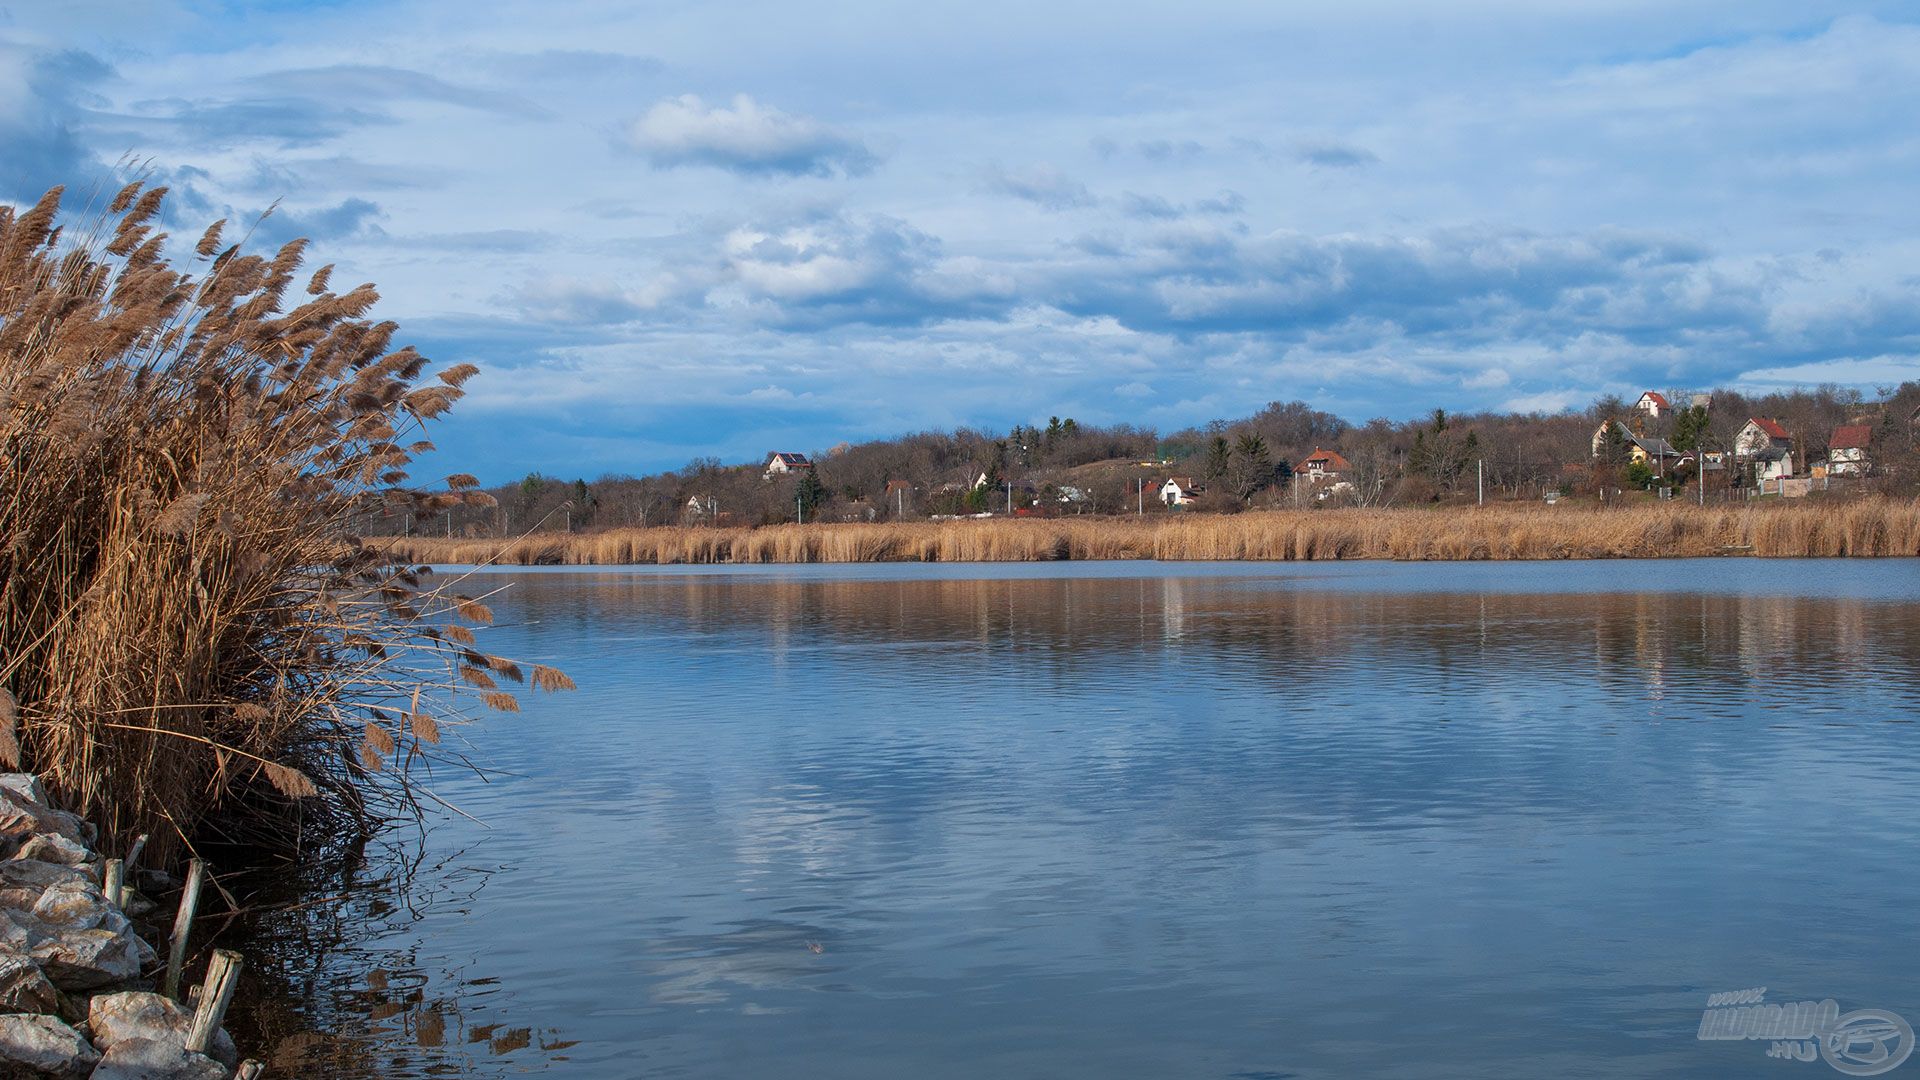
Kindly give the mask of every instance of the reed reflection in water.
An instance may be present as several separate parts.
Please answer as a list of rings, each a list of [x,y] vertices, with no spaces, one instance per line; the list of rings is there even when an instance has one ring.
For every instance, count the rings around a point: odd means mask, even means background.
[[[390,944],[499,982],[499,998],[477,1006],[574,1044],[562,1054],[483,1055],[468,1064],[479,1075],[537,1066],[568,1076],[978,1077],[1747,1076],[1766,1067],[1763,1044],[1696,1041],[1706,994],[1765,984],[1779,1000],[1828,997],[1920,1017],[1920,987],[1899,947],[1920,897],[1920,791],[1911,776],[1920,688],[1920,577],[1909,564],[1734,561],[1508,565],[869,567],[501,573],[496,647],[573,673],[582,690],[465,730],[493,782],[443,775],[438,790],[488,827],[449,817],[428,840],[494,872],[470,901],[394,928]],[[461,997],[426,966],[424,996]]]

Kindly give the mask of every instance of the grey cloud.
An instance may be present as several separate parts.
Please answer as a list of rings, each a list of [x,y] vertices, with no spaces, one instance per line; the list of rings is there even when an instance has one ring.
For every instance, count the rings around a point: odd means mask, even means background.
[[[76,50],[48,52],[0,41],[0,92],[11,82],[17,89],[10,107],[0,108],[0,145],[6,148],[0,160],[0,197],[30,202],[58,183],[76,191],[89,184],[105,186],[113,182],[109,169],[87,147],[78,131],[95,86],[112,78],[113,70],[96,56]]]
[[[1361,146],[1332,140],[1308,140],[1300,143],[1294,148],[1294,157],[1300,161],[1321,168],[1352,169],[1377,164],[1380,159],[1372,152]]]
[[[434,102],[525,119],[548,119],[550,112],[519,96],[473,87],[457,85],[423,72],[395,67],[369,65],[335,65],[323,67],[280,70],[243,79],[239,86],[271,92],[269,96],[302,98],[322,102],[343,98],[356,98],[377,102],[409,100]]]
[[[1236,192],[1224,190],[1214,196],[1198,200],[1191,204],[1176,204],[1163,197],[1126,192],[1121,198],[1120,209],[1128,216],[1141,219],[1160,220],[1172,220],[1193,214],[1225,216],[1237,215],[1244,210],[1244,198]]]
[[[872,171],[879,159],[861,140],[813,119],[760,104],[745,94],[736,96],[730,105],[710,105],[692,94],[660,101],[627,128],[626,144],[646,157],[656,167],[708,166],[747,175],[816,176],[859,176]]]
[[[665,67],[657,58],[635,54],[581,49],[549,49],[530,53],[502,53],[491,57],[490,65],[508,76],[538,80],[555,80],[638,79],[658,75]]]
[[[989,191],[1014,197],[1056,211],[1092,206],[1098,201],[1085,185],[1050,165],[1043,164],[1012,172],[995,165],[987,170],[985,186]]]
[[[249,243],[249,247],[278,246],[298,236],[320,243],[372,236],[385,235],[374,222],[386,216],[378,205],[365,199],[348,198],[333,206],[299,210],[275,208],[259,222]]]

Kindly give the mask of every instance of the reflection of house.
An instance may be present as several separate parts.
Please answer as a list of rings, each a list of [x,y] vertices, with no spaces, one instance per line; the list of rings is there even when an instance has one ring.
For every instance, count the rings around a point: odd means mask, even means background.
[[[773,452],[770,457],[763,473],[763,479],[770,480],[777,476],[796,472],[812,470],[814,465],[804,454],[784,452]]]
[[[1633,406],[1635,410],[1643,413],[1652,418],[1657,418],[1670,411],[1671,407],[1668,401],[1662,394],[1651,390],[1643,393]]]
[[[1171,507],[1185,506],[1192,502],[1203,490],[1192,477],[1173,477],[1166,480],[1160,490],[1160,497],[1165,504]]]
[[[1310,480],[1317,481],[1324,479],[1339,479],[1351,472],[1351,465],[1343,456],[1336,451],[1317,448],[1301,461],[1294,471]]]
[[[1871,468],[1868,453],[1873,429],[1868,425],[1845,425],[1835,429],[1829,441],[1827,472],[1837,476],[1865,476]]]

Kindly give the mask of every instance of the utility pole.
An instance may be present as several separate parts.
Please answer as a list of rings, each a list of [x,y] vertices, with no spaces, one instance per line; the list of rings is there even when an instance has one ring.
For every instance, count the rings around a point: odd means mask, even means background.
[[[1137,508],[1136,512],[1137,516],[1143,516],[1144,512],[1144,480],[1138,477],[1136,481],[1137,491]]]
[[[1005,483],[1007,513],[1010,518],[1013,514],[1013,510],[1010,481]]]
[[[446,536],[451,539],[451,510],[449,509],[446,513]]]
[[[1477,497],[1479,506],[1484,507],[1484,459],[1479,459],[1477,463]]]
[[[804,524],[804,520],[801,495],[796,494],[796,524]]]

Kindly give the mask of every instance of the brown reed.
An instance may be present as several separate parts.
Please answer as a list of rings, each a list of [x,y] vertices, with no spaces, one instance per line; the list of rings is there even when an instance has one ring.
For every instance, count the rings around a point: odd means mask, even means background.
[[[658,527],[579,534],[542,533],[509,539],[388,538],[376,541],[397,557],[425,564],[571,565],[927,561],[1043,561],[1069,559],[1253,560],[1516,560],[1685,557],[1749,554],[1761,556],[1920,556],[1920,501],[1862,497],[1845,501],[1805,500],[1700,508],[1690,504],[1656,503],[1604,508],[1561,505],[1470,508],[1342,509],[1182,515],[933,522],[792,524],[757,528]]]
[[[192,844],[202,821],[215,819],[256,840],[269,825],[306,823],[306,836],[335,836],[416,804],[408,766],[425,759],[442,726],[419,709],[420,688],[452,684],[473,636],[461,623],[486,620],[484,605],[428,585],[421,569],[398,566],[349,535],[348,522],[381,505],[435,509],[487,500],[463,476],[432,496],[405,487],[423,423],[451,406],[474,369],[462,364],[423,381],[426,360],[410,347],[391,348],[396,326],[366,317],[378,296],[370,284],[334,293],[324,266],[305,283],[305,298],[290,304],[306,241],[292,241],[270,257],[242,253],[215,223],[195,245],[196,275],[174,268],[154,223],[166,191],[131,183],[113,199],[106,215],[68,235],[59,224],[59,188],[23,212],[0,207],[0,630],[0,764],[37,771],[63,801],[104,826],[109,842],[148,831],[160,853]],[[483,658],[482,668],[516,682],[520,669]],[[490,690],[488,704],[511,708],[512,695]]]

